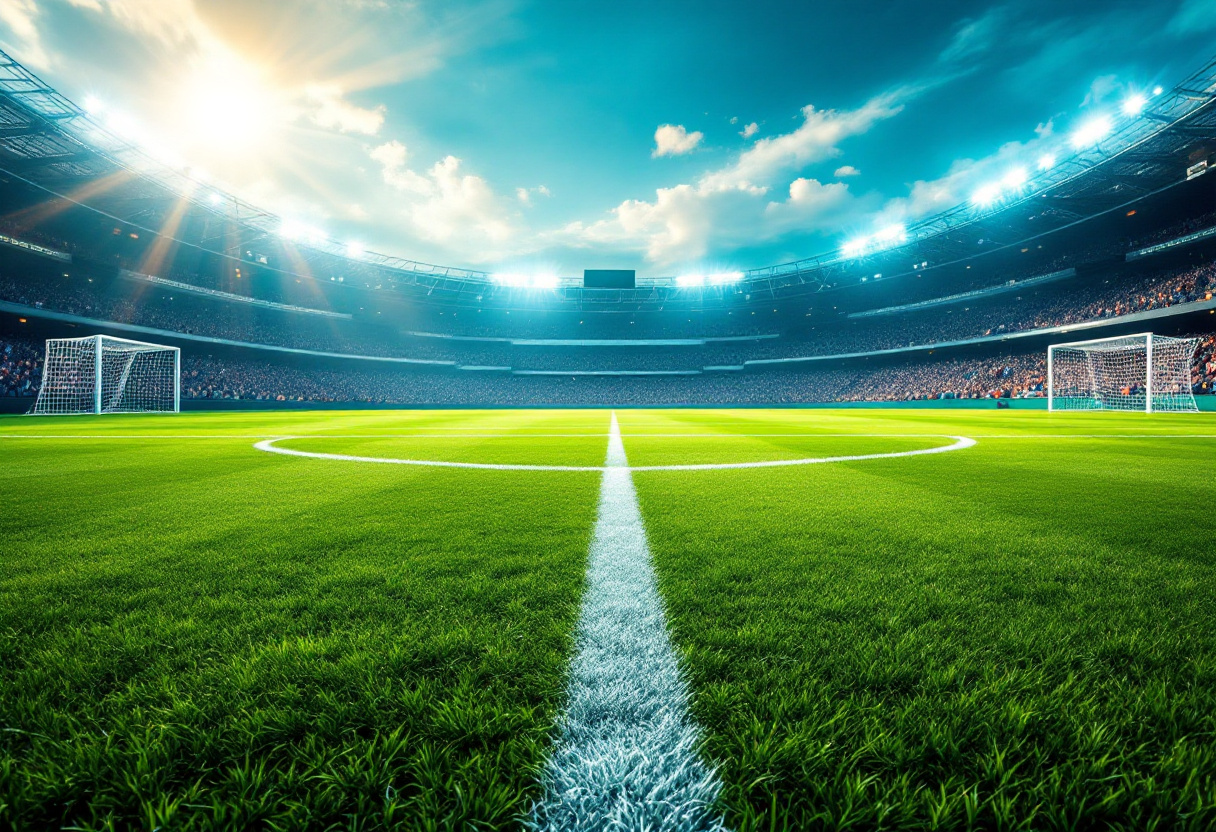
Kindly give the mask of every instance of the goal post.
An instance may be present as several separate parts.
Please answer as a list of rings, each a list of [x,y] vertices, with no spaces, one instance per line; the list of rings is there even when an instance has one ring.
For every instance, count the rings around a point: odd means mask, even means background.
[[[1192,361],[1200,339],[1171,337],[1146,333],[1050,345],[1048,349],[1047,394],[1049,410],[1108,410],[1154,412],[1196,412],[1198,408],[1193,395],[1191,373]]]
[[[31,414],[39,415],[168,412],[180,412],[180,348],[101,335],[79,338],[47,339],[41,386]]]

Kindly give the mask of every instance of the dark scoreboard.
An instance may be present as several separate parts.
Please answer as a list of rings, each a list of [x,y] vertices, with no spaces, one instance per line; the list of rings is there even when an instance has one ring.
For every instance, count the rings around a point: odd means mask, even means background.
[[[585,269],[584,274],[584,288],[591,288],[632,289],[636,287],[636,270],[607,270]]]

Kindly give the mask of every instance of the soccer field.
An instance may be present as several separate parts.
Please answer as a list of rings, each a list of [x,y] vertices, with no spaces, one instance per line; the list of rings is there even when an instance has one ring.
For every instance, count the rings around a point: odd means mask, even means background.
[[[1211,829],[1216,822],[1216,419],[1212,415],[853,409],[846,410],[417,411],[301,412],[0,419],[0,489],[0,825],[12,829],[211,828],[478,829],[559,824],[553,779],[575,740],[579,696],[601,697],[585,635],[593,631],[598,569],[612,570],[610,547],[595,557],[607,512],[639,534],[641,589],[652,563],[662,614],[637,619],[663,651],[668,638],[681,677],[663,708],[685,722],[712,806],[687,828],[772,829]],[[613,684],[652,683],[625,651],[611,670]]]

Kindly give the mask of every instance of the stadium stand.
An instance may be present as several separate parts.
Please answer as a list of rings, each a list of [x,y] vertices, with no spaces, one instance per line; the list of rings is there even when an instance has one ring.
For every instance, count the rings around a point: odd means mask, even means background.
[[[38,387],[41,338],[99,331],[182,346],[187,399],[462,404],[602,404],[839,402],[1040,396],[1045,345],[1067,331],[1198,333],[1205,338],[1195,363],[1195,390],[1212,392],[1216,299],[1216,189],[1211,176],[1184,177],[1216,136],[1216,118],[1183,96],[1162,100],[1160,112],[1187,119],[1186,132],[1137,121],[1134,158],[1106,149],[1076,163],[1093,171],[1061,178],[1034,196],[977,217],[952,211],[924,220],[909,243],[855,257],[829,256],[750,270],[732,285],[681,288],[673,279],[642,276],[634,289],[589,289],[569,281],[547,291],[498,286],[487,273],[370,254],[350,258],[336,242],[283,233],[283,221],[221,192],[197,201],[177,173],[158,168],[125,144],[90,152],[90,141],[107,141],[71,103],[52,94],[31,98],[20,84],[0,80],[0,107],[22,143],[0,136],[0,389],[5,398],[31,397]],[[65,195],[109,177],[85,202]],[[6,171],[4,160],[19,157],[21,174]],[[80,149],[65,162],[64,143]]]

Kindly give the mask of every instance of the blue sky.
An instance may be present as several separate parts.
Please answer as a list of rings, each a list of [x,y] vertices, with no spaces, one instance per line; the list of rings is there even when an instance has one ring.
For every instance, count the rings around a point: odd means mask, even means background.
[[[263,207],[377,251],[453,265],[578,273],[583,267],[636,267],[642,275],[747,268],[832,250],[852,236],[923,217],[967,199],[979,185],[1064,146],[1070,131],[1094,115],[1113,112],[1128,93],[1171,86],[1216,53],[1216,0],[964,2],[770,2],[423,0],[0,0],[0,45],[119,132],[127,132],[176,164],[188,164]]]

